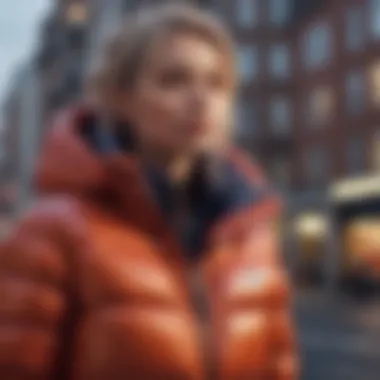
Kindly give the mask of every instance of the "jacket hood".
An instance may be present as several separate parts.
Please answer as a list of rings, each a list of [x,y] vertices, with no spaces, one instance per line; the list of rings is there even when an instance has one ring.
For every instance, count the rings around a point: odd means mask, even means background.
[[[119,203],[126,209],[136,208],[136,214],[144,214],[144,205],[137,211],[136,204],[146,205],[146,184],[141,179],[141,166],[132,154],[126,154],[124,150],[115,149],[101,137],[102,142],[100,151],[98,144],[94,143],[93,135],[88,133],[88,127],[94,128],[98,122],[93,111],[87,106],[76,106],[64,111],[54,120],[53,125],[44,146],[36,173],[36,183],[38,190],[42,193],[61,193],[79,195],[100,193],[105,189],[108,199],[112,200],[119,199]],[[269,188],[258,166],[254,164],[237,149],[232,149],[225,158],[223,165],[222,181],[217,184],[203,201],[204,207],[209,212],[228,222],[234,220],[234,226],[239,224],[231,215],[237,215],[242,224],[248,226],[253,219],[250,209],[267,217],[272,217],[278,214],[281,204],[278,198]],[[159,198],[158,203],[164,203]],[[125,140],[130,141],[128,136]]]
[[[38,189],[44,192],[81,191],[99,186],[105,180],[107,168],[104,162],[121,155],[107,145],[107,141],[103,142],[103,147],[94,149],[93,138],[88,135],[88,127],[93,126],[94,112],[91,108],[85,105],[71,107],[59,113],[53,121],[43,147],[38,163],[35,178]],[[229,153],[227,159],[230,165],[230,177],[242,177],[235,178],[235,184],[242,184],[257,189],[266,187],[266,181],[259,167],[253,163],[234,147]],[[129,155],[123,154],[126,161]]]
[[[91,116],[91,111],[83,106],[78,107],[73,107],[62,112],[54,119],[48,135],[45,141],[40,158],[38,162],[35,179],[37,188],[43,193],[62,192],[84,192],[95,188],[101,185],[105,179],[105,169],[100,157],[95,154],[84,138],[82,138],[84,127]]]

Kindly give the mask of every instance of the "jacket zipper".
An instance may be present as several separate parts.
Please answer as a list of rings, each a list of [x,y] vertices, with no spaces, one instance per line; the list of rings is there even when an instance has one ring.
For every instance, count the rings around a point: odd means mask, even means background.
[[[213,368],[212,347],[211,315],[210,304],[205,283],[200,268],[197,266],[193,266],[190,272],[188,284],[190,296],[194,312],[197,318],[199,335],[199,340],[201,344],[203,363],[205,376],[205,380],[211,380],[215,379]]]
[[[198,323],[197,328],[202,351],[203,366],[205,375],[204,380],[214,380],[215,378],[212,373],[212,368],[213,366],[211,354],[212,353],[211,346],[211,308],[205,282],[202,273],[201,268],[202,260],[198,260],[192,261],[188,259],[185,259],[186,267],[191,269],[187,274],[187,283],[190,302]],[[177,200],[177,206],[174,218],[175,223],[177,228],[182,229],[188,229],[189,225],[186,225],[189,221],[190,216],[187,211],[189,210],[187,197],[183,197],[184,192],[178,192],[179,196]],[[179,230],[180,236],[183,236],[180,231]]]

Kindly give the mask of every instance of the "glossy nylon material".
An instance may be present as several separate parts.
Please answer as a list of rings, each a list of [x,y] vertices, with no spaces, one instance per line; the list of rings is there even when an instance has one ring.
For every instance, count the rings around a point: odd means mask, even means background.
[[[183,250],[185,245],[172,228],[150,186],[140,165],[131,157],[122,153],[99,155],[81,135],[83,117],[70,113],[68,119],[60,120],[47,142],[38,175],[42,199],[0,250],[0,286],[4,291],[3,305],[0,311],[0,320],[10,322],[0,327],[0,377],[7,379],[22,374],[23,379],[103,380],[107,378],[141,380],[154,378],[204,380],[206,365],[200,363],[200,344],[205,336],[200,328],[201,315],[209,326],[210,346],[204,346],[203,360],[209,364],[207,376],[214,374],[218,380],[257,378],[275,380],[295,379],[295,356],[288,310],[287,286],[277,257],[278,253],[270,224],[279,211],[272,198],[260,199],[243,209],[239,207],[223,208],[208,228],[197,261]],[[193,293],[187,277],[193,268],[205,285]],[[242,160],[230,159],[239,174],[244,172]],[[243,175],[253,180],[252,189],[263,189],[257,178]],[[39,303],[21,304],[19,299],[37,299]],[[29,326],[40,326],[37,330],[30,331]]]

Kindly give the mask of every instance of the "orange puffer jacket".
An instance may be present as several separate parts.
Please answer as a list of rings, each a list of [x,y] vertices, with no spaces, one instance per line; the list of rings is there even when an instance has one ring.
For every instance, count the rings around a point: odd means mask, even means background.
[[[278,215],[278,203],[268,196],[244,208],[238,208],[218,217],[209,230],[207,240],[200,259],[188,260],[181,245],[147,190],[137,160],[129,154],[98,154],[88,146],[81,131],[85,111],[70,111],[58,120],[47,142],[38,176],[43,195],[1,248],[0,258],[0,380],[249,380],[293,380],[297,378],[297,363],[289,304],[289,289],[279,255],[274,223]],[[255,171],[244,159],[235,155],[231,162],[239,173],[245,173],[253,188],[257,185]]]

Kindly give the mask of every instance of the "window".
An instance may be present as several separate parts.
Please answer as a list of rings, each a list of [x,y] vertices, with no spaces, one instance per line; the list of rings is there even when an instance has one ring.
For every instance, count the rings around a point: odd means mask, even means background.
[[[269,22],[274,25],[278,26],[282,26],[286,24],[288,22],[290,14],[291,5],[289,0],[270,0],[268,1],[269,9]]]
[[[305,152],[305,176],[309,184],[314,186],[321,185],[326,183],[329,177],[330,159],[327,149],[323,147],[313,147]]]
[[[374,105],[379,106],[380,106],[380,62],[375,62],[371,67],[369,72],[370,78],[369,76],[370,91],[371,101]]]
[[[346,77],[346,106],[348,113],[353,114],[358,114],[362,112],[364,108],[365,104],[365,94],[366,90],[365,85],[365,78],[363,72],[358,70],[356,70],[348,73]]]
[[[370,29],[372,34],[375,39],[380,38],[380,0],[370,0]]]
[[[276,134],[281,134],[290,132],[291,120],[292,113],[290,100],[283,96],[279,96],[272,99],[270,103],[270,112],[269,116],[270,122],[272,129]]]
[[[259,17],[258,0],[236,0],[236,4],[235,8],[236,12],[236,18],[239,25],[243,27],[252,27],[258,24]]]
[[[327,65],[331,59],[332,41],[332,36],[331,27],[326,23],[321,23],[314,26],[307,31],[305,37],[303,41],[303,56],[304,66],[309,70],[313,69],[320,68]]]
[[[355,51],[359,51],[363,49],[365,41],[365,27],[364,8],[357,6],[349,9],[346,14],[346,46],[348,50]]]
[[[333,116],[334,104],[334,98],[333,93],[331,87],[327,86],[321,86],[312,89],[309,95],[306,118],[306,121],[310,123],[311,126],[320,126],[330,122]]]
[[[356,135],[350,137],[347,143],[347,166],[349,173],[354,174],[360,173],[364,171],[366,166],[366,153],[365,140],[361,135]]]
[[[243,83],[249,82],[257,75],[259,70],[258,63],[258,55],[257,46],[244,45],[240,47],[238,54],[238,62],[241,79]]]
[[[269,70],[272,77],[279,79],[283,79],[289,77],[290,73],[290,51],[288,45],[284,43],[281,43],[273,45],[269,48]]]
[[[236,128],[235,132],[237,139],[248,139],[254,136],[257,130],[257,103],[247,99],[240,99],[236,107]]]

